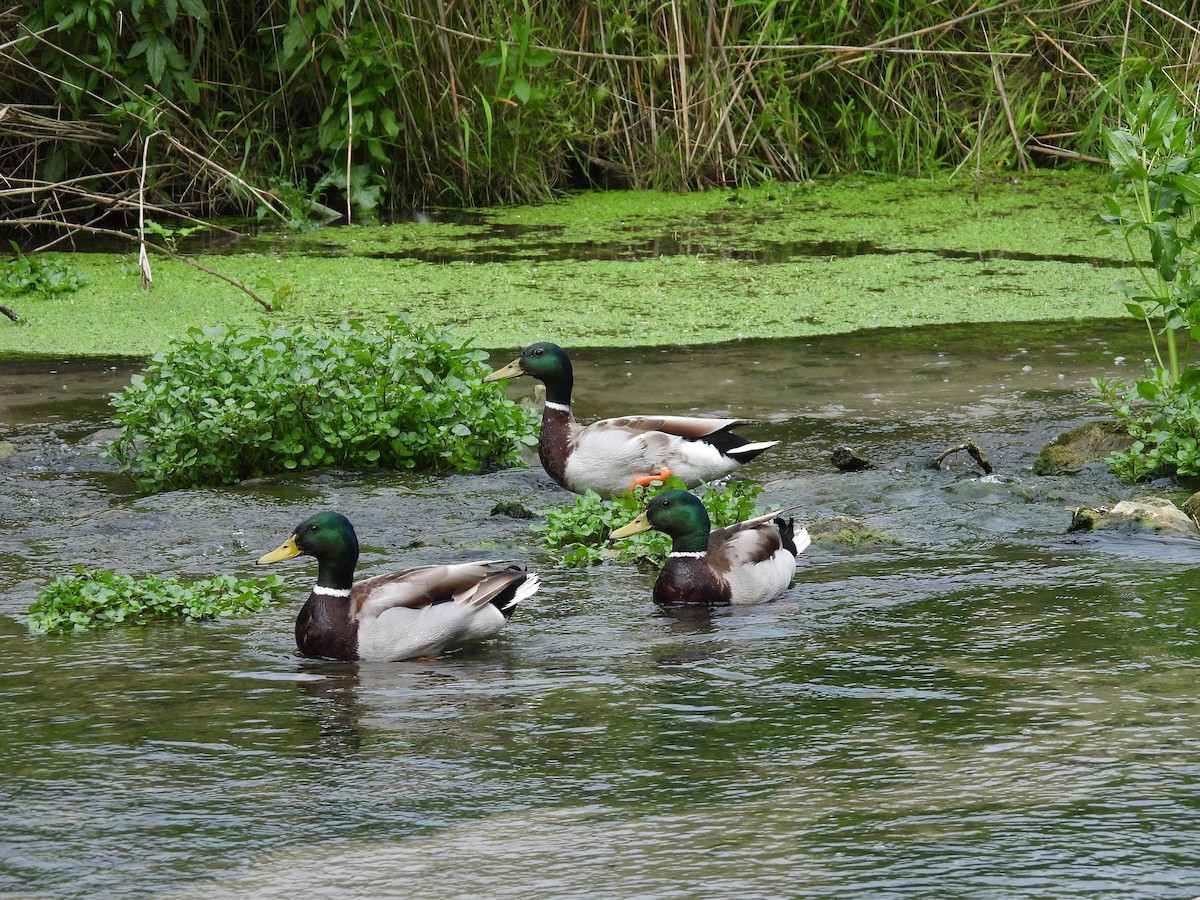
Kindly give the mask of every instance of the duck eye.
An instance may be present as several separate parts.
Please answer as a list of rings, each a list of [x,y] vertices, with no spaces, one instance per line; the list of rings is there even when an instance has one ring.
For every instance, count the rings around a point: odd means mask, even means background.
[[[544,348],[536,348],[533,352],[533,356],[537,357],[544,356],[545,352]]]
[[[319,530],[319,526],[317,524],[314,524],[310,525],[308,530],[311,532],[315,532]]]

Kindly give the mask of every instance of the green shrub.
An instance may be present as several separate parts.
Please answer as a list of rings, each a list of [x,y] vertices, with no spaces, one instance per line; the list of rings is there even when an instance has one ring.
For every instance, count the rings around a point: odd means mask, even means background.
[[[106,627],[124,623],[137,625],[168,618],[202,619],[223,616],[243,616],[258,612],[284,599],[284,582],[278,575],[260,579],[240,580],[228,575],[219,575],[187,584],[171,579],[148,575],[137,578],[103,569],[88,570],[79,565],[74,575],[57,576],[43,589],[30,607],[27,625],[34,632],[78,630],[96,626]]]
[[[608,534],[629,522],[641,513],[649,499],[661,490],[687,488],[681,480],[671,477],[660,490],[637,489],[632,496],[625,494],[607,501],[591,490],[579,496],[572,506],[555,509],[547,513],[545,523],[534,530],[544,532],[544,543],[547,549],[559,555],[563,563],[569,566],[584,566],[598,563],[606,559],[641,561],[659,566],[665,561],[672,541],[666,534],[650,531],[616,542],[608,542]],[[705,487],[697,492],[708,511],[713,528],[723,527],[762,514],[753,501],[763,490],[755,481],[736,479],[719,488]]]
[[[240,334],[229,328],[194,329],[149,363],[112,402],[121,434],[104,451],[147,491],[232,482],[273,473],[322,467],[418,469],[437,471],[468,471],[518,464],[520,443],[533,443],[534,413],[507,400],[500,391],[480,380],[488,372],[483,353],[453,345],[444,329],[414,326],[403,316],[392,316],[381,331],[352,322],[321,331],[298,327],[257,335]]]

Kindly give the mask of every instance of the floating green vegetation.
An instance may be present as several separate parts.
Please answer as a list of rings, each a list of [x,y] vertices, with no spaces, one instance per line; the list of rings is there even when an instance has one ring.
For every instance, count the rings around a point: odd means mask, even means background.
[[[279,472],[327,467],[468,471],[518,464],[520,445],[533,442],[534,413],[507,400],[495,387],[483,384],[486,354],[457,345],[445,329],[415,326],[405,317],[391,316],[380,330],[353,321],[327,330],[296,326],[263,334],[243,334],[231,328],[194,329],[156,358],[112,401],[121,434],[105,450],[147,492],[191,486],[228,483]]]
[[[282,602],[285,594],[284,581],[276,575],[261,579],[240,580],[228,575],[219,575],[185,584],[174,579],[148,575],[137,577],[119,574],[107,569],[89,569],[79,566],[73,575],[57,576],[41,591],[29,609],[27,624],[33,632],[55,632],[129,624],[143,625],[158,620],[183,618],[193,620],[227,616],[247,616]]]
[[[660,488],[653,491],[638,487],[633,494],[606,499],[591,491],[577,497],[573,505],[549,511],[543,524],[534,529],[543,533],[546,548],[557,555],[566,566],[594,565],[607,559],[633,560],[661,566],[670,550],[671,540],[666,534],[650,531],[613,543],[607,540],[611,532],[633,520],[641,513],[649,499],[661,490],[674,489],[687,490],[686,484],[671,476]],[[706,486],[697,493],[708,511],[713,528],[724,527],[763,513],[753,502],[763,489],[758,483],[747,479],[733,479],[719,487]]]
[[[1103,186],[1095,172],[1039,172],[976,186],[967,177],[943,181],[857,177],[839,181],[689,193],[592,191],[554,203],[472,213],[472,224],[429,222],[327,229],[248,242],[251,253],[197,256],[201,262],[271,297],[279,311],[268,315],[234,287],[174,260],[156,260],[154,290],[141,291],[134,257],[76,253],[69,258],[89,283],[71,295],[23,298],[19,311],[28,327],[0,326],[0,352],[149,355],[161,351],[188,328],[225,324],[253,333],[308,321],[381,323],[399,311],[436,325],[455,325],[463,339],[490,350],[525,345],[531,320],[559,342],[576,346],[629,346],[797,336],[938,323],[1116,318],[1124,313],[1123,301],[1108,290],[1124,258],[1120,240],[1097,229],[1093,217]]]

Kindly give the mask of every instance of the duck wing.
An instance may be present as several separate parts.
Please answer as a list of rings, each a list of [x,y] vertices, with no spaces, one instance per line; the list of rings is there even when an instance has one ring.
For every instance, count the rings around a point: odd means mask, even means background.
[[[453,601],[477,608],[495,598],[521,573],[512,570],[496,573],[491,568],[502,560],[485,560],[458,564],[421,566],[375,576],[357,582],[352,588],[351,599],[357,618],[376,618],[393,608],[420,609],[438,602]]]
[[[806,529],[794,529],[793,520],[781,518],[792,509],[769,513],[729,526],[711,531],[709,539],[707,561],[712,570],[729,585],[732,603],[754,602],[770,599],[787,588],[794,576],[796,556],[809,546],[810,540]]]
[[[539,586],[538,575],[514,568],[492,569],[494,562],[483,561],[450,566],[429,566],[397,574],[409,576],[399,579],[382,576],[361,614],[358,631],[358,652],[361,659],[396,660],[438,655],[449,647],[495,635],[502,629],[518,603],[535,593]],[[402,600],[401,604],[384,605],[386,600]]]
[[[599,431],[616,430],[627,432],[631,437],[649,432],[660,432],[688,439],[701,439],[738,426],[752,424],[744,420],[675,416],[626,416],[601,420],[587,426],[585,430],[595,429]]]

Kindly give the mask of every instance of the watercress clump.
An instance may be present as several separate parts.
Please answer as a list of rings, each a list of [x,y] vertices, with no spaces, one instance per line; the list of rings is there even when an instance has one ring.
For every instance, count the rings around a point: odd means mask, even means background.
[[[15,255],[13,260],[0,262],[0,291],[13,295],[29,292],[53,294],[73,291],[87,283],[86,277],[73,267],[67,265],[54,256],[45,254],[29,257],[23,254],[16,243],[9,241]]]
[[[579,496],[572,505],[547,512],[544,523],[533,530],[543,532],[545,548],[558,555],[563,564],[570,566],[594,565],[607,559],[615,559],[661,565],[670,551],[671,539],[653,530],[615,542],[608,541],[608,534],[638,517],[652,497],[661,490],[687,488],[678,478],[668,478],[663,487],[652,490],[638,487],[633,494],[606,499],[591,491]],[[753,502],[763,489],[756,481],[736,479],[719,486],[704,486],[695,491],[708,511],[713,529],[748,519],[763,512]]]
[[[175,618],[194,620],[226,616],[247,616],[281,602],[285,597],[284,581],[279,576],[242,580],[224,574],[184,584],[174,579],[148,575],[137,577],[115,573],[106,569],[87,569],[78,565],[73,575],[57,576],[41,591],[28,610],[27,626],[33,632],[52,632],[130,624],[145,624],[155,620]]]
[[[403,316],[391,316],[380,330],[353,321],[324,329],[297,326],[264,334],[244,334],[227,327],[193,329],[150,362],[112,402],[115,423],[122,432],[104,451],[147,492],[226,483],[269,474],[322,467],[416,469],[427,471],[469,471],[520,464],[519,446],[533,443],[536,414],[509,401],[495,385],[481,383],[488,370],[485,353],[454,344],[447,329],[415,325]]]

